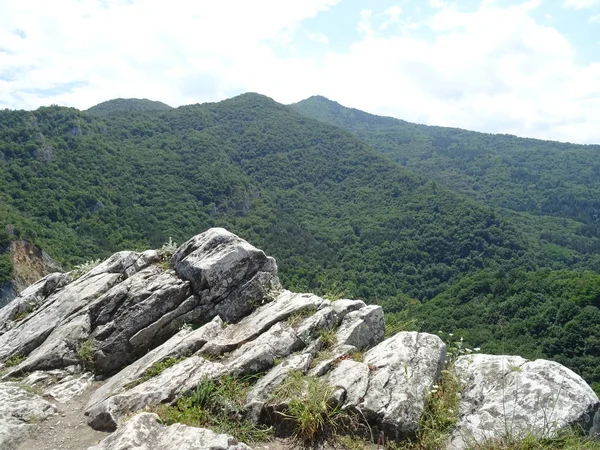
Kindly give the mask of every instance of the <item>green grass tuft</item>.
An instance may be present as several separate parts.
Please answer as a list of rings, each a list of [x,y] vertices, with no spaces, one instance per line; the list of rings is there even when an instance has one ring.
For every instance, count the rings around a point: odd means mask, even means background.
[[[192,426],[209,428],[219,433],[225,433],[234,436],[241,441],[249,443],[270,440],[273,436],[273,428],[253,425],[244,415],[244,407],[246,396],[256,377],[241,377],[225,376],[215,381],[207,378],[203,379],[189,395],[179,399],[174,406],[161,405],[155,411],[166,425],[181,423]]]
[[[24,361],[25,357],[22,355],[14,355],[8,359],[5,363],[6,368],[7,367],[12,367],[16,366],[20,364]]]
[[[126,389],[130,389],[147,381],[161,374],[165,370],[170,367],[171,367],[185,359],[185,357],[170,357],[162,361],[156,362],[149,368],[146,371],[140,378],[129,383],[125,387]]]

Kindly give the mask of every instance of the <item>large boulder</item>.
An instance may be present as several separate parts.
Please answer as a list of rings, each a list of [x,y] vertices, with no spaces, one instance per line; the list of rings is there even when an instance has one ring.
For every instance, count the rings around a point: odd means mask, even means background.
[[[44,301],[53,293],[67,284],[70,280],[69,274],[57,272],[48,275],[23,290],[19,296],[13,300],[0,310],[0,335],[5,333],[9,329],[15,326],[21,319],[26,317],[41,306]]]
[[[369,369],[369,380],[367,389],[362,396],[351,392],[347,395],[348,399],[362,399],[357,406],[368,419],[378,424],[387,436],[394,438],[411,437],[418,431],[419,421],[426,404],[428,392],[440,376],[446,360],[446,346],[439,337],[426,333],[402,332],[384,341],[367,352],[364,357],[364,363]],[[365,385],[357,380],[350,385],[357,389],[362,389]],[[363,373],[355,369],[348,372],[356,377]]]
[[[180,247],[172,258],[171,263],[179,277],[190,282],[194,293],[200,297],[203,302],[213,305],[214,310],[225,322],[236,322],[249,313],[257,304],[261,304],[269,292],[279,287],[277,275],[277,266],[275,260],[237,236],[221,228],[214,228],[194,237]]]
[[[543,360],[530,361],[517,356],[501,356],[478,354],[459,357],[455,365],[456,373],[463,385],[460,407],[460,414],[456,430],[453,434],[449,448],[454,449],[468,448],[473,445],[493,442],[508,438],[517,440],[528,435],[543,437],[553,437],[562,429],[572,424],[581,423],[598,404],[598,397],[583,379],[567,368],[555,362]]]

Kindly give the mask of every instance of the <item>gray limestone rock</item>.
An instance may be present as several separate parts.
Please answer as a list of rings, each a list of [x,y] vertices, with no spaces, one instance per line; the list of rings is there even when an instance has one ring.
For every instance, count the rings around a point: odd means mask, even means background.
[[[13,450],[32,430],[33,424],[38,421],[43,420],[56,413],[56,407],[36,394],[29,392],[18,385],[14,383],[0,383],[0,447],[4,450]]]
[[[125,390],[126,386],[130,385],[140,379],[152,366],[172,357],[176,358],[181,357],[189,356],[198,350],[208,341],[215,338],[222,330],[222,321],[217,316],[214,320],[195,330],[183,329],[176,334],[163,344],[148,353],[126,367],[110,378],[99,388],[93,393],[86,407],[88,409],[112,396]]]
[[[82,337],[88,319],[80,317],[92,303],[124,279],[129,277],[153,261],[152,251],[141,254],[131,252],[121,252],[112,256],[83,276],[59,289],[55,286],[61,285],[64,279],[60,278],[54,287],[32,286],[32,290],[38,295],[49,295],[40,301],[40,306],[26,317],[0,336],[0,363],[14,356],[26,357],[20,365],[12,368],[4,377],[9,377],[27,370],[58,368],[65,364],[72,364],[78,342]],[[43,344],[47,357],[40,357],[41,350],[31,355],[31,359],[27,356]]]
[[[96,370],[105,373],[115,372],[167,339],[177,332],[170,325],[190,295],[189,285],[168,272],[164,272],[156,266],[150,266],[135,274],[106,293],[92,304],[89,309],[92,323],[93,359]],[[183,306],[182,314],[190,309]]]
[[[252,311],[255,306],[262,303],[269,291],[280,286],[277,277],[277,267],[274,259],[266,256],[263,251],[259,250],[237,236],[221,228],[213,228],[184,243],[174,255],[171,262],[178,276],[191,282],[193,292],[201,298],[203,302],[214,304],[216,313],[226,322],[236,322]]]
[[[123,417],[132,412],[140,410],[146,407],[173,401],[179,396],[191,390],[205,378],[215,379],[227,373],[222,363],[209,361],[197,356],[192,356],[168,368],[158,375],[130,389],[111,396],[95,404],[86,410],[89,425],[93,428],[99,430],[115,430]]]
[[[261,334],[270,329],[274,324],[285,320],[295,313],[299,313],[306,310],[316,310],[326,301],[321,298],[311,294],[298,294],[286,291],[279,294],[275,300],[260,307],[251,314],[238,323],[227,326],[223,333],[214,341],[206,344],[200,352],[204,354],[219,355],[233,351],[242,345],[255,339]]]
[[[350,345],[362,350],[377,344],[383,340],[385,332],[385,327],[383,311],[380,306],[373,305],[365,306],[358,310],[350,312],[344,316],[339,329],[336,334],[337,345]]]
[[[88,450],[212,450],[252,450],[248,446],[237,441],[234,437],[223,434],[219,434],[207,429],[192,427],[180,424],[174,424],[168,427],[160,424],[157,414],[141,413],[133,417],[115,432],[96,445],[88,448]]]
[[[80,375],[69,375],[58,383],[49,388],[44,391],[43,395],[50,397],[59,403],[67,403],[73,398],[80,395],[90,387],[94,379],[94,374],[90,373],[85,373]]]
[[[496,441],[505,438],[507,434],[512,438],[518,439],[528,434],[543,437],[552,437],[560,430],[569,425],[581,422],[599,401],[592,389],[576,374],[558,363],[544,360],[529,361],[517,356],[503,356],[476,354],[460,357],[455,364],[456,372],[464,385],[460,405],[460,414],[456,429],[448,448],[463,449],[473,445]]]
[[[439,337],[430,334],[413,332],[401,332],[381,343],[367,352],[364,357],[364,362],[370,370],[369,382],[364,398],[357,406],[369,420],[376,421],[387,436],[397,438],[414,435],[418,429],[419,420],[424,408],[428,392],[435,381],[439,378],[446,359],[446,347]],[[356,386],[361,387],[357,381]]]
[[[344,392],[335,400],[339,403],[343,404],[344,408],[354,407],[362,401],[367,392],[369,381],[370,371],[367,364],[347,359],[340,362],[340,364],[326,376],[328,384],[336,388],[341,388]]]
[[[45,300],[53,293],[65,285],[70,281],[69,275],[64,273],[56,272],[46,276],[22,291],[21,294],[0,310],[0,335],[5,333],[5,332],[19,323],[14,320],[19,317],[24,318],[40,307]]]

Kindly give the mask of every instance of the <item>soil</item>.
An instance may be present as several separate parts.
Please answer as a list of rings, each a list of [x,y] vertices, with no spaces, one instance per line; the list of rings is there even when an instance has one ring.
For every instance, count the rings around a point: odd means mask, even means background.
[[[37,425],[28,439],[20,443],[16,450],[86,450],[106,437],[109,433],[94,430],[86,424],[86,418],[83,412],[91,394],[103,383],[95,382],[82,394],[75,397],[65,404],[55,403],[58,409],[58,413]]]

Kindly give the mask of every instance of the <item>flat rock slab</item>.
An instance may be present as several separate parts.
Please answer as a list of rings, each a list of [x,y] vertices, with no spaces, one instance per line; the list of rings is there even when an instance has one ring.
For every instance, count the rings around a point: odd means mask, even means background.
[[[56,407],[38,395],[24,389],[16,383],[7,382],[5,383],[0,383],[0,448],[4,450],[13,450],[21,440],[25,439],[32,430],[34,424],[56,413]]]
[[[460,417],[448,448],[453,449],[464,449],[476,444],[498,441],[505,438],[507,434],[512,438],[518,439],[530,434],[542,437],[551,437],[566,426],[583,421],[587,415],[599,401],[593,390],[574,372],[555,362],[544,360],[529,361],[517,356],[501,356],[477,354],[459,357],[455,365],[456,371],[464,386],[460,406]]]
[[[174,424],[168,427],[160,424],[158,415],[149,413],[141,413],[132,418],[116,431],[98,444],[87,449],[90,450],[214,450],[252,450],[246,445],[237,441],[234,437],[224,434],[218,434],[208,429],[192,427],[180,424]]]

